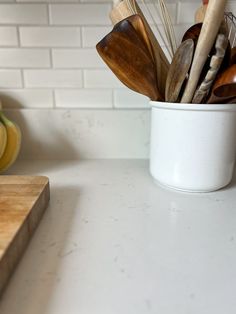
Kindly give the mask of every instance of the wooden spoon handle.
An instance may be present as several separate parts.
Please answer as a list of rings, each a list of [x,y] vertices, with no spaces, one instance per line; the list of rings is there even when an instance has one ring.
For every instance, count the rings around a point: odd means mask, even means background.
[[[211,0],[208,5],[205,18],[202,27],[199,37],[195,52],[191,69],[188,81],[182,98],[180,103],[191,103],[192,99],[197,86],[200,75],[206,61],[207,57],[211,50],[215,40],[224,15],[224,11],[227,0]]]

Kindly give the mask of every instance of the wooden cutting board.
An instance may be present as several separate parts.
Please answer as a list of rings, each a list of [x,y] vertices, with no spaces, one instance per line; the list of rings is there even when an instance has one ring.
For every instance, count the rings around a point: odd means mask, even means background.
[[[0,295],[7,282],[36,228],[49,201],[50,194],[49,191],[49,182],[48,178],[41,176],[0,176]]]

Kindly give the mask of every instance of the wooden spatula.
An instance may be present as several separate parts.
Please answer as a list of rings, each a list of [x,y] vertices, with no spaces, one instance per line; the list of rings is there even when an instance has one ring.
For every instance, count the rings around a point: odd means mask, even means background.
[[[174,55],[168,74],[166,84],[165,96],[165,100],[168,102],[176,102],[179,96],[180,91],[187,74],[190,68],[192,60],[194,49],[194,42],[192,39],[188,39],[181,43],[181,44]]]
[[[164,99],[166,80],[169,69],[170,64],[166,57],[164,52],[154,34],[150,26],[140,8],[135,0],[130,1],[124,0],[115,5],[115,6],[110,13],[110,18],[113,24],[114,25],[124,19],[137,12],[142,18],[144,23],[153,49],[155,60],[156,71],[158,88]]]
[[[181,100],[182,103],[189,103],[191,102],[197,86],[200,75],[205,63],[214,43],[223,18],[224,14],[225,7],[227,0],[210,0],[210,1],[207,7],[206,14],[201,30],[195,52],[192,65],[191,67],[190,74],[183,96]]]
[[[162,97],[157,87],[156,72],[155,65],[147,48],[139,37],[133,26],[128,20],[125,19],[115,25],[112,31],[99,42],[96,47],[98,52],[104,61],[118,78],[122,82],[131,89],[137,92],[147,96],[152,100],[162,100]]]
[[[147,32],[146,27],[141,16],[139,14],[135,14],[130,16],[126,18],[132,25],[136,31],[142,41],[147,48],[149,52],[152,57],[152,58],[155,63],[155,59],[152,46]]]

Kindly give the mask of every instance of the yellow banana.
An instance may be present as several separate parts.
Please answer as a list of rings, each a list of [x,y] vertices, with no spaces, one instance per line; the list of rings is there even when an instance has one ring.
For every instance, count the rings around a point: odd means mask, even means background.
[[[5,127],[3,123],[0,120],[0,158],[2,157],[6,147],[7,141],[7,132]]]
[[[18,126],[6,117],[3,113],[4,112],[0,112],[0,119],[5,127],[7,135],[7,141],[5,149],[3,154],[1,158],[0,159],[0,172],[2,172],[8,169],[15,161],[18,155],[20,149],[21,143],[21,132]]]

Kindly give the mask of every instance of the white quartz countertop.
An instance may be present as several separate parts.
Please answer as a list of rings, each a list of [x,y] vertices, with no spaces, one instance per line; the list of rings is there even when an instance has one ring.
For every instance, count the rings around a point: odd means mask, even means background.
[[[78,161],[22,161],[12,168],[11,173],[18,174],[46,175],[50,178],[51,192],[50,204],[32,240],[11,279],[0,301],[0,314],[6,314],[223,314],[236,314],[236,182],[221,191],[205,194],[187,194],[171,191],[157,186],[153,183],[148,171],[148,160],[84,160]]]

